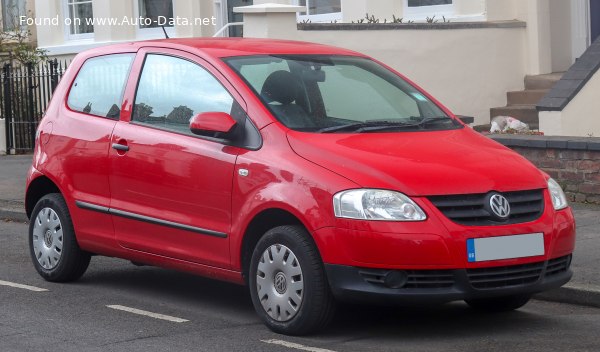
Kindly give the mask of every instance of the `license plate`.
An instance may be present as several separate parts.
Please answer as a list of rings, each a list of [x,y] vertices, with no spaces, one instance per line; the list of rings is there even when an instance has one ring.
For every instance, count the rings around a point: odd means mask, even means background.
[[[477,262],[528,257],[544,255],[544,237],[543,233],[536,233],[532,234],[516,235],[509,236],[467,239],[467,246],[468,262]]]

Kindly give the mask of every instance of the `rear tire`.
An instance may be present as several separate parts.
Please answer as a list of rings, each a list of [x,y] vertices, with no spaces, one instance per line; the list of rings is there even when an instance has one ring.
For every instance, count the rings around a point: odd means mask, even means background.
[[[30,254],[35,268],[45,280],[53,282],[63,282],[74,281],[80,278],[88,267],[91,257],[89,253],[81,250],[77,242],[70,215],[65,201],[61,194],[53,193],[41,198],[34,208],[31,216],[29,228],[29,239]]]
[[[482,311],[489,312],[503,312],[512,311],[520,308],[527,304],[531,298],[531,295],[515,295],[513,296],[509,296],[503,297],[482,299],[468,300],[465,301],[471,308]]]
[[[335,303],[328,284],[321,257],[315,245],[307,231],[302,226],[281,226],[268,231],[258,242],[253,252],[249,270],[249,284],[252,301],[258,315],[273,332],[289,335],[305,335],[325,328],[330,322],[334,314]]]

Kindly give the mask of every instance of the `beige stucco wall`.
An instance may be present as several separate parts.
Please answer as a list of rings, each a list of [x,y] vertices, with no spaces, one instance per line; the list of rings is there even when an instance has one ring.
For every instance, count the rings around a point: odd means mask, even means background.
[[[65,36],[64,31],[64,27],[51,25],[41,25],[37,27],[37,34],[38,46],[42,47],[59,45],[64,43]],[[35,11],[36,17],[43,18],[54,18],[58,15],[60,23],[64,23],[64,18],[62,12],[60,0],[35,0]]]
[[[551,45],[552,67],[552,72],[565,72],[573,63],[572,55],[571,6],[570,1],[560,0],[550,0],[550,31]]]
[[[366,14],[374,16],[382,21],[386,19],[390,22],[394,16],[399,18],[403,17],[403,0],[341,0],[343,22],[350,22],[365,18]]]
[[[457,114],[474,116],[477,124],[489,124],[489,111],[490,107],[506,105],[506,91],[523,89],[525,72],[524,51],[525,30],[521,28],[500,29],[496,28],[478,29],[430,30],[389,30],[375,31],[371,30],[351,31],[299,31],[291,39],[296,39],[338,46],[362,52],[378,59],[404,74],[428,91]]]
[[[600,137],[600,99],[598,99],[598,92],[600,92],[600,71],[597,71],[584,87],[562,111],[554,112],[540,112],[540,130],[547,135],[586,136]]]

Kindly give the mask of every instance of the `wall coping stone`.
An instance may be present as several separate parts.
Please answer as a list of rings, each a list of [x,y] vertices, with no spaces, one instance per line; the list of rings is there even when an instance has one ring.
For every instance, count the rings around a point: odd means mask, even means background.
[[[572,150],[595,151],[600,151],[600,137],[579,137],[557,136],[518,135],[497,134],[487,135],[492,139],[508,147],[523,147],[543,149],[561,149]]]
[[[488,21],[466,22],[427,23],[298,23],[298,29],[308,31],[344,30],[438,30],[461,29],[501,28],[526,28],[526,22],[515,20],[510,20],[506,21]]]

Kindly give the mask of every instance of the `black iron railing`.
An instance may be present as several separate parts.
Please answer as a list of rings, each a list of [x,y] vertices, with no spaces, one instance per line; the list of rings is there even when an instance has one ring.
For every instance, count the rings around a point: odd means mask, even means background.
[[[37,126],[50,101],[52,94],[68,65],[68,62],[60,62],[55,59],[36,65],[31,64],[19,65],[5,64],[2,68],[2,73],[0,77],[0,109],[1,117],[5,119],[6,131],[7,151],[14,153],[25,153],[33,150]]]

